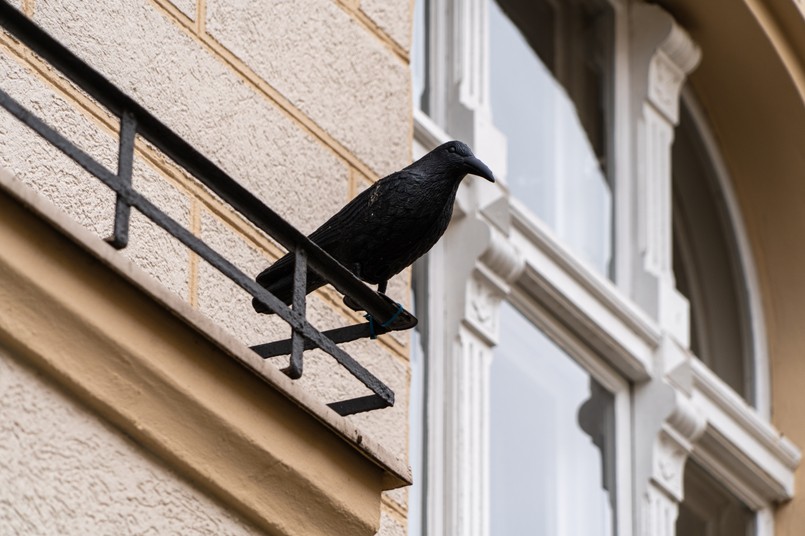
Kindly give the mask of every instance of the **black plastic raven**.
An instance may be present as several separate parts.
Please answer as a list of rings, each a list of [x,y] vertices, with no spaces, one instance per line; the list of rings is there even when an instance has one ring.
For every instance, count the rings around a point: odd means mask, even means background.
[[[380,180],[362,192],[308,237],[365,282],[378,285],[378,291],[384,294],[389,279],[400,272],[432,248],[445,231],[451,218],[456,193],[463,178],[468,174],[474,174],[494,182],[492,171],[475,156],[467,145],[459,141],[451,141],[438,147],[407,167]],[[293,285],[293,255],[287,254],[257,276],[256,281],[285,303],[291,304]],[[327,282],[313,270],[308,270],[306,292],[310,293]],[[252,303],[257,312],[271,313],[267,306],[256,299]]]

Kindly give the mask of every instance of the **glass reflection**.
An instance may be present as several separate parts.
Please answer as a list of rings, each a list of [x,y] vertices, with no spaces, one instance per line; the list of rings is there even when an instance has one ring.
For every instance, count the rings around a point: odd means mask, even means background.
[[[676,525],[676,533],[685,536],[749,536],[756,533],[755,526],[755,517],[751,510],[693,461],[689,459],[684,470],[684,500],[680,505]]]
[[[429,0],[416,0],[414,6],[413,37],[411,55],[413,101],[414,107],[419,109],[426,113],[429,112],[427,87],[428,83],[428,38],[429,26],[428,22]]]
[[[408,488],[408,536],[420,536],[424,534],[425,522],[425,477],[427,470],[426,447],[425,443],[427,415],[427,395],[425,381],[425,341],[421,330],[427,325],[426,288],[425,280],[426,260],[420,260],[413,268],[412,279],[411,309],[421,321],[410,333],[410,367],[411,374],[409,398],[409,462],[414,479],[413,485]]]
[[[501,311],[501,342],[496,349],[491,369],[490,396],[490,478],[491,534],[609,536],[614,531],[614,398],[572,359],[510,305],[504,304]]]
[[[601,273],[608,273],[611,254],[612,202],[607,168],[609,145],[608,137],[611,60],[610,50],[612,19],[609,9],[593,1],[556,4],[547,1],[489,0],[490,67],[490,98],[493,122],[507,137],[508,159],[507,182],[512,192],[531,211],[550,226],[562,242]]]

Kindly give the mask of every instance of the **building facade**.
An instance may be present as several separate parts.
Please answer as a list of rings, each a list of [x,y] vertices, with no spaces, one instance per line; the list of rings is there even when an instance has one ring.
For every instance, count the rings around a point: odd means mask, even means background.
[[[252,313],[249,293],[134,208],[127,247],[118,250],[103,241],[117,230],[116,193],[3,109],[0,119],[0,534],[180,534],[583,535],[798,535],[805,526],[800,464],[805,404],[803,255],[805,147],[805,7],[793,0],[722,2],[607,0],[306,0],[299,2],[212,0],[17,0],[11,4],[304,234],[373,182],[449,139],[463,139],[496,173],[495,185],[469,177],[462,183],[448,233],[426,257],[391,282],[388,294],[418,316],[418,329],[347,343],[342,347],[396,394],[394,406],[342,417],[325,404],[368,393],[344,368],[319,350],[305,352],[304,375],[293,381],[281,372],[289,358],[258,358],[248,347],[288,337],[288,323]],[[178,162],[143,133],[132,137],[131,186],[149,202],[249,277],[287,250],[202,181],[193,162]],[[126,119],[63,74],[21,37],[0,29],[0,89],[113,174],[122,159]],[[320,330],[363,322],[330,286],[307,297],[307,319]]]
[[[302,379],[292,380],[281,372],[289,358],[260,359],[248,347],[289,337],[290,327],[277,317],[254,314],[249,294],[136,207],[131,210],[127,247],[117,250],[103,241],[117,231],[115,192],[32,130],[5,109],[0,114],[0,167],[3,171],[3,222],[2,404],[0,534],[403,534],[406,526],[404,487],[411,479],[407,464],[408,341],[404,333],[344,344],[346,351],[395,393],[394,407],[342,417],[325,404],[365,395],[366,388],[326,353],[306,351]],[[409,162],[411,141],[408,52],[409,8],[381,2],[144,2],[12,2],[13,6],[293,226],[306,234],[378,177]],[[134,108],[128,124],[110,102],[68,78],[36,44],[5,29],[0,34],[0,89],[112,174],[122,168],[124,131],[136,124],[129,182],[144,199],[251,279],[285,251],[280,244],[198,178],[198,161],[179,162],[148,135],[148,119]],[[332,288],[307,298],[307,320],[321,330],[366,321],[346,307]],[[408,304],[408,281],[405,275],[393,282],[388,294]],[[3,5],[3,22],[14,19],[7,5]]]
[[[797,419],[800,386],[796,294],[800,284],[786,275],[797,261],[793,237],[802,233],[794,193],[782,194],[803,175],[803,9],[794,2],[725,3],[584,1],[434,0],[417,4],[413,50],[415,153],[421,153],[452,137],[466,139],[502,180],[494,186],[471,181],[460,194],[452,228],[414,275],[417,312],[424,321],[413,357],[412,465],[417,476],[409,506],[410,534],[634,534],[638,535],[799,534],[804,524],[796,485],[803,431]]]

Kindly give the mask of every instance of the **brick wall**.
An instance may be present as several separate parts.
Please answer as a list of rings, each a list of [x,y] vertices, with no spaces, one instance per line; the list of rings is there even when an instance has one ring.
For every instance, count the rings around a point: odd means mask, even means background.
[[[409,1],[385,0],[126,0],[22,0],[14,3],[53,36],[102,73],[301,230],[309,233],[366,185],[409,162],[412,128],[408,60],[411,8]],[[249,345],[287,336],[287,328],[276,320],[252,313],[249,297],[207,264],[134,211],[130,247],[122,252],[150,275]],[[243,220],[153,147],[137,139],[133,183],[157,205],[249,274],[255,274],[283,252],[277,244]],[[0,85],[109,169],[116,169],[118,120],[4,33],[0,32]],[[0,111],[0,164],[101,237],[111,234],[114,201],[111,192],[8,115]],[[397,393],[396,407],[349,418],[400,458],[407,457],[408,353],[406,336],[386,336],[376,341],[352,342],[347,349]],[[325,400],[362,393],[362,388],[327,357],[310,351],[302,383]],[[310,296],[309,312],[315,326],[324,329],[358,319],[329,288]],[[395,491],[385,497],[381,533],[403,534],[406,514],[405,491]],[[408,304],[408,273],[391,282],[389,294]]]

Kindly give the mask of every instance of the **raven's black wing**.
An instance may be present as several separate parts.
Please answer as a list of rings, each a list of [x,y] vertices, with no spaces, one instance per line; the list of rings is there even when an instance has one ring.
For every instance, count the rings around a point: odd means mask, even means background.
[[[381,196],[390,183],[406,179],[407,172],[401,171],[382,179],[359,194],[309,236],[311,240],[339,261],[349,264],[348,251],[355,246],[355,237],[365,231],[365,226],[371,215],[370,211],[375,199]],[[292,300],[294,256],[290,253],[282,257],[256,277],[256,281],[286,304],[290,304]],[[322,277],[312,270],[308,270],[306,292],[310,293],[326,283]],[[257,312],[269,312],[266,306],[255,299],[252,304]],[[352,265],[346,268],[353,269]]]

